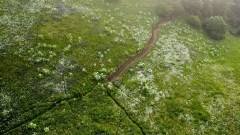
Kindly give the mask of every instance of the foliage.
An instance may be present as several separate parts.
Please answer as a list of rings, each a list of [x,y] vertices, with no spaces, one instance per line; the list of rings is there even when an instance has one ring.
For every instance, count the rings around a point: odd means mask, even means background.
[[[217,39],[219,40],[224,38],[225,36],[226,31],[227,29],[227,25],[224,20],[221,16],[212,16],[214,17],[207,18],[204,23],[204,27],[205,29],[212,38]]]
[[[234,27],[234,28],[238,28],[240,25],[240,1],[238,0],[233,0],[234,4],[231,9],[232,10],[228,11],[227,15],[228,19],[228,23]]]
[[[230,11],[227,13],[228,21],[227,20],[228,24],[229,24],[234,27],[237,27],[238,25],[238,18],[234,13],[233,11]]]
[[[201,11],[203,7],[203,3],[204,4],[202,0],[182,0],[182,3],[184,8],[187,13],[195,15],[201,16]]]
[[[181,2],[181,0],[162,0],[158,3],[160,4],[164,3],[167,4],[167,5],[172,7],[173,8],[173,12],[175,15],[179,15],[180,16],[184,14],[185,12],[184,8]]]
[[[173,12],[174,10],[172,6],[164,2],[160,2],[159,5],[158,5],[156,10],[158,15],[161,17],[166,17],[170,16]]]
[[[181,0],[175,0],[171,3],[174,3],[172,4],[174,9],[174,13],[175,15],[179,15],[180,16],[185,14],[185,10],[181,2]]]
[[[197,29],[200,29],[201,27],[201,22],[198,16],[192,15],[190,15],[187,20],[188,23],[192,26]]]
[[[213,15],[216,16],[221,16],[225,19],[223,20],[227,20],[228,19],[227,14],[231,9],[232,5],[234,5],[233,0],[213,0],[213,5],[212,3],[213,7]]]
[[[196,15],[204,19],[213,16],[219,16],[223,17],[224,20],[231,25],[236,28],[238,28],[240,25],[240,2],[239,0],[181,0],[183,6],[187,14]]]
[[[212,1],[207,0],[203,0],[204,4],[202,9],[201,10],[202,17],[207,18],[207,17],[211,17],[213,13],[213,8],[212,3],[213,5]]]

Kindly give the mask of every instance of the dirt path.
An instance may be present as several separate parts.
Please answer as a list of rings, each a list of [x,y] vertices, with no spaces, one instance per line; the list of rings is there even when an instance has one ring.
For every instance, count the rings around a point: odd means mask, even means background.
[[[163,20],[161,20],[157,23],[155,27],[153,27],[151,31],[152,35],[151,37],[147,43],[145,49],[144,49],[139,53],[133,57],[129,59],[123,64],[122,64],[120,68],[113,73],[109,75],[107,79],[109,82],[114,81],[114,79],[118,78],[124,71],[128,69],[129,65],[130,66],[136,61],[142,58],[148,54],[151,50],[153,46],[153,44],[155,44],[158,38],[159,34],[160,31],[163,24],[168,22],[174,20],[175,16],[173,15],[171,15],[171,16]]]

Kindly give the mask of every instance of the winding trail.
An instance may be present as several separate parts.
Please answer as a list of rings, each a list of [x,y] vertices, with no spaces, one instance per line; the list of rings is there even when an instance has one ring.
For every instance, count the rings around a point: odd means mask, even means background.
[[[122,64],[120,68],[113,73],[109,75],[107,79],[109,82],[113,81],[117,78],[129,68],[127,67],[129,67],[136,61],[142,58],[148,54],[151,50],[153,46],[157,41],[159,34],[159,33],[161,29],[163,24],[173,20],[175,19],[175,15],[171,15],[171,16],[165,19],[159,21],[155,26],[156,27],[153,27],[151,31],[152,35],[148,42],[147,43],[145,47],[146,48],[141,51],[141,52],[129,59],[123,64]]]

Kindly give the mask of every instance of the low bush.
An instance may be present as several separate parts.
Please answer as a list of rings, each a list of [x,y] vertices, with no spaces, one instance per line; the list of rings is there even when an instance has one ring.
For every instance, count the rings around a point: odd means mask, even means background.
[[[204,29],[208,32],[209,36],[213,38],[214,39],[220,40],[225,38],[226,31],[227,29],[227,25],[223,18],[224,17],[218,16],[213,16],[211,17],[206,19],[204,23],[203,24]]]
[[[193,27],[197,29],[200,29],[201,27],[201,22],[198,16],[192,15],[190,15],[187,19],[187,23],[191,25]]]

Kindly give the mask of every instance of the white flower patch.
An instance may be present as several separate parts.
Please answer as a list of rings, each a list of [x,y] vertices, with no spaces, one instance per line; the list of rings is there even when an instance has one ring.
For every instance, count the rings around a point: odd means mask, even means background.
[[[186,124],[191,124],[191,123],[194,119],[192,115],[188,114],[184,114],[180,113],[178,117],[179,120],[181,120],[181,119],[186,121],[188,123]]]
[[[94,72],[93,75],[96,80],[104,79],[106,76],[104,73]]]
[[[61,81],[61,82],[54,85],[53,90],[56,92],[61,92],[59,93],[64,92],[65,88],[66,88],[67,84],[65,81]]]
[[[92,6],[90,4],[90,7],[84,6],[86,5],[79,4],[73,3],[75,4],[68,3],[67,7],[68,5],[72,10],[73,8],[73,12],[77,12],[82,14],[82,18],[84,19],[86,18],[93,21],[97,21],[101,19],[101,13],[103,12],[102,9],[97,8],[95,9],[91,9]]]
[[[146,106],[146,112],[145,110],[146,114],[147,115],[148,115],[152,114],[153,110],[152,106]]]
[[[68,52],[71,48],[71,45],[69,43],[68,46],[63,49],[64,52]]]
[[[44,130],[45,133],[51,132],[50,131],[49,127],[45,127]]]
[[[1,106],[5,106],[4,107],[10,104],[11,100],[12,99],[8,96],[2,93],[0,93],[1,105]]]
[[[134,82],[138,82],[139,83],[139,87],[135,88],[126,88],[126,86],[122,85],[121,86],[119,90],[124,97],[122,98],[118,96],[120,101],[121,99],[124,104],[124,106],[127,106],[127,109],[133,113],[134,113],[138,114],[136,115],[137,119],[142,120],[147,123],[151,124],[151,129],[157,132],[158,128],[159,127],[153,126],[156,125],[154,119],[158,116],[154,113],[160,109],[153,106],[155,104],[159,104],[160,100],[160,99],[164,98],[169,97],[169,93],[164,90],[163,91],[159,90],[157,85],[155,85],[154,80],[153,69],[149,68],[147,63],[139,62],[137,67],[141,67],[141,70],[137,70],[135,75],[130,78],[129,80]]]
[[[111,90],[112,88],[113,90],[113,86],[112,82],[109,82],[107,86],[107,88]]]
[[[116,31],[110,27],[106,27],[104,28],[108,35],[115,34],[116,34]]]
[[[117,92],[116,98],[125,104],[124,106],[126,106],[130,111],[136,113],[134,112],[138,112],[137,111],[136,107],[140,104],[141,104],[140,96],[138,92],[137,91],[126,88],[126,86],[125,85],[121,85]]]
[[[35,129],[37,126],[38,125],[32,122],[30,122],[27,127],[33,129]]]
[[[170,40],[169,42],[168,39],[166,44],[162,44],[162,48],[157,50],[154,50],[154,54],[153,54],[154,59],[152,59],[153,64],[154,63],[157,63],[162,66],[172,68],[178,68],[187,63],[191,62],[190,54],[188,49],[185,45],[178,43],[173,40],[173,41]]]
[[[155,110],[155,109],[157,109],[152,106],[150,106],[159,102],[161,98],[164,98],[169,96],[169,92],[164,92],[158,89],[158,86],[154,84],[154,80],[153,71],[151,68],[146,68],[144,63],[141,62],[137,65],[142,69],[135,72],[137,73],[128,80],[131,82],[137,82],[139,86],[132,87],[128,87],[123,84],[122,84],[118,90],[116,95],[115,95],[117,99],[121,101],[128,110],[134,113],[137,113],[139,119],[142,119],[146,122],[150,122],[151,116]],[[145,108],[145,111],[141,112],[137,110],[142,109]]]
[[[119,91],[118,90],[119,94],[119,95],[121,98],[125,98],[125,100],[128,96],[127,95],[129,92],[129,90],[125,88],[127,87],[125,85],[121,85]]]
[[[151,63],[153,63],[154,67],[165,67],[169,69],[169,74],[173,75],[182,76],[182,74],[181,74],[183,66],[188,63],[191,63],[192,59],[191,60],[190,52],[187,46],[178,39],[182,37],[178,34],[179,32],[177,31],[182,31],[189,32],[187,31],[188,29],[187,28],[183,28],[183,29],[173,26],[175,28],[171,29],[170,35],[162,35],[161,38],[158,39],[155,50],[150,54]],[[188,41],[191,42],[193,41]]]
[[[138,50],[142,49],[143,47],[147,42],[151,36],[150,30],[146,30],[143,26],[138,27],[134,26],[133,25],[130,29],[130,33],[133,40],[134,39],[138,47]]]
[[[34,0],[31,0],[29,3],[31,4],[27,4],[25,7],[25,9],[29,12],[33,14],[38,13],[40,12],[42,7],[46,7],[44,6],[46,1],[47,0],[36,0],[38,1]]]
[[[146,106],[145,108],[145,112],[142,117],[143,117],[145,122],[150,121],[151,121],[151,116],[153,112],[153,109],[155,109],[151,106]]]
[[[0,38],[1,41],[3,41],[3,44],[0,44],[0,48],[4,48],[6,46],[14,45],[17,43],[16,42],[20,44],[19,49],[16,49],[16,53],[20,54],[26,47],[26,45],[29,45],[28,41],[24,39],[26,39],[26,35],[29,34],[28,32],[38,19],[38,15],[43,10],[41,9],[51,8],[51,4],[49,4],[49,1],[43,0],[34,1],[36,0],[30,0],[29,2],[24,5],[16,1],[11,1],[12,9],[2,7],[5,12],[4,15],[0,17],[0,25],[10,34],[5,34],[4,36]],[[15,35],[15,36],[11,38],[11,34]],[[13,12],[22,12],[20,13],[14,13],[13,15]]]

